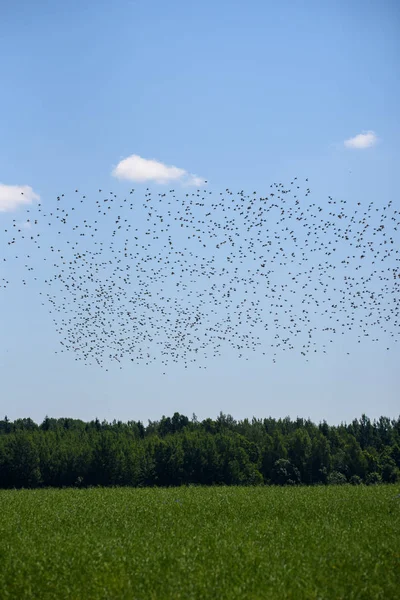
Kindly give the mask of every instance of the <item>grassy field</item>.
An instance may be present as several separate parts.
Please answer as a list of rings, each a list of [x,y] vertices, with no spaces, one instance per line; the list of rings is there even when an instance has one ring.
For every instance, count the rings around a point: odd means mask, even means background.
[[[387,600],[400,598],[400,505],[400,486],[335,486],[308,488],[247,488],[233,487],[211,488],[129,489],[0,490],[0,598],[115,599],[163,599],[196,598],[231,599],[262,598],[325,599],[380,598]]]

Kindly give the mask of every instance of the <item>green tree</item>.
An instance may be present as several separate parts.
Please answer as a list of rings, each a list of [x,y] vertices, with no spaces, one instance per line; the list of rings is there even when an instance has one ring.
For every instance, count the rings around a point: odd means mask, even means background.
[[[319,482],[326,483],[327,475],[330,469],[331,463],[331,458],[330,445],[328,439],[319,430],[314,436],[312,440],[311,463],[311,482],[314,483]]]
[[[285,459],[280,459],[275,462],[272,472],[271,480],[273,484],[280,485],[293,485],[301,483],[301,476],[299,471],[289,460]]]
[[[126,459],[120,440],[115,432],[108,430],[103,430],[96,435],[92,463],[89,474],[89,482],[93,484],[106,485],[120,485],[124,483]]]
[[[347,478],[342,472],[334,471],[328,475],[327,482],[330,485],[342,485],[347,483]]]
[[[362,478],[365,476],[367,469],[367,462],[363,453],[360,445],[353,435],[348,434],[346,438],[344,447],[346,455],[346,461],[348,468],[347,474],[350,476],[353,475],[357,475]]]
[[[291,462],[298,470],[300,474],[302,482],[307,483],[312,483],[312,443],[307,430],[299,428],[290,435],[288,443],[288,456]]]
[[[374,485],[382,483],[382,479],[381,475],[377,472],[372,472],[374,473],[369,473],[366,479],[366,484],[369,485]]]
[[[41,482],[41,478],[39,454],[32,435],[27,431],[20,429],[14,433],[9,435],[6,441],[5,456],[6,460],[3,468],[5,472],[5,480],[9,486],[19,488],[23,487],[27,488],[39,486]]]

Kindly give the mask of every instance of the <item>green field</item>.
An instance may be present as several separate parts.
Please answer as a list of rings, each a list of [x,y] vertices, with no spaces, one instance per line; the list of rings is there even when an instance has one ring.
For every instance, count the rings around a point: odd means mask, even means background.
[[[387,600],[400,597],[400,499],[400,486],[383,486],[273,487],[188,487],[161,489],[116,488],[17,490],[0,490],[0,598],[149,599],[207,598],[224,599],[264,598],[323,599],[380,598]]]

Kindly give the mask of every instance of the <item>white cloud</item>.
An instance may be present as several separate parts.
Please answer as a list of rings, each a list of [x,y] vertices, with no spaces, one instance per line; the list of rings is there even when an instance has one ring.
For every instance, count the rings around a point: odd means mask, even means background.
[[[9,212],[15,210],[20,206],[30,204],[35,200],[39,200],[41,198],[32,189],[30,186],[6,185],[0,183],[0,212]]]
[[[31,229],[31,225],[30,221],[25,221],[23,222],[17,223],[18,227],[22,229]]]
[[[376,134],[372,131],[367,131],[350,138],[344,142],[345,147],[349,148],[360,149],[364,149],[373,146],[377,142],[377,138]]]
[[[185,170],[174,166],[168,166],[156,160],[143,158],[138,155],[132,155],[119,162],[111,174],[116,178],[139,182],[148,182],[153,181],[160,184],[164,184],[172,182],[178,182],[184,185],[200,185],[205,183],[205,180],[195,175],[189,173]]]

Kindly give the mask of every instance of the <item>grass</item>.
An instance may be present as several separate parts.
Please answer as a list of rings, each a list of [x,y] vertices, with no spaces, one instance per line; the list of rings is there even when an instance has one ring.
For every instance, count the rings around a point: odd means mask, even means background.
[[[0,490],[0,599],[6,599],[162,599],[285,599],[396,599],[400,593],[400,507],[399,486],[333,486],[288,488],[193,487],[163,489],[97,488],[88,489]]]

